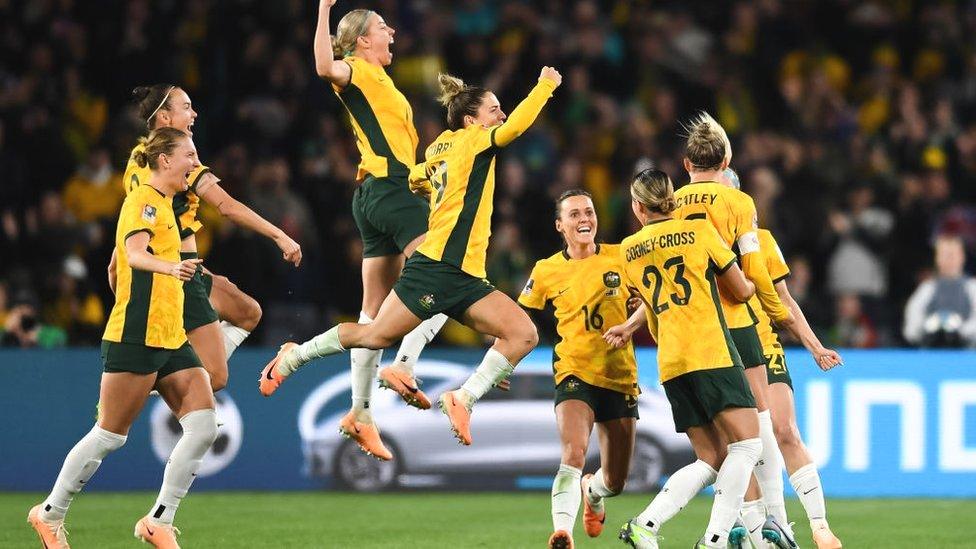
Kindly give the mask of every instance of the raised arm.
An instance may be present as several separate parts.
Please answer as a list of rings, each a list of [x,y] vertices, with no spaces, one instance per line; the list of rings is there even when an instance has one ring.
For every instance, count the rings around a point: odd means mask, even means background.
[[[818,365],[822,370],[826,371],[842,363],[842,359],[836,351],[824,347],[810,326],[798,304],[790,293],[785,280],[780,280],[775,286],[777,292],[782,301],[792,313],[794,321],[788,324],[788,328],[793,334],[814,357]]]
[[[559,72],[551,67],[543,67],[538,82],[528,95],[512,112],[505,122],[494,130],[494,144],[500,147],[507,146],[530,127],[542,110],[552,93],[561,83],[562,78]]]
[[[216,208],[221,214],[240,226],[250,229],[274,241],[282,252],[284,260],[299,267],[302,257],[301,247],[282,230],[262,217],[247,206],[229,195],[215,180],[205,186],[198,182],[198,196]]]
[[[125,241],[126,255],[129,266],[133,269],[158,273],[175,277],[184,282],[190,280],[196,270],[198,264],[202,262],[202,259],[187,259],[180,262],[170,262],[156,257],[147,251],[151,235],[146,231],[138,231],[128,236]]]
[[[320,0],[318,19],[314,39],[314,54],[317,75],[322,78],[341,88],[349,84],[351,77],[351,68],[346,62],[335,59],[332,42],[332,38],[329,31],[329,19],[331,8],[337,0]]]

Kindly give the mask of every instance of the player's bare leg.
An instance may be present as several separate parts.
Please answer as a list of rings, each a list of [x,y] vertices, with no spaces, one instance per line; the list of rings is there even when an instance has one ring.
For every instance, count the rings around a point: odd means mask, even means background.
[[[225,355],[227,360],[257,326],[263,314],[260,306],[256,300],[241,290],[225,276],[211,274],[212,278],[212,287],[210,295],[210,301],[220,319],[220,328],[225,348]]]
[[[833,549],[842,547],[841,541],[832,533],[826,519],[826,509],[823,491],[818,470],[802,440],[796,422],[794,396],[789,386],[784,383],[774,383],[769,386],[770,404],[773,415],[773,425],[776,438],[790,477],[790,481],[807,514],[817,549]]]
[[[594,412],[585,401],[572,399],[560,402],[555,408],[556,419],[562,447],[562,453],[560,465],[553,482],[551,493],[551,513],[554,533],[550,540],[551,547],[565,537],[566,543],[571,543],[573,531],[581,501],[580,483],[587,449],[594,422]],[[556,536],[560,532],[564,533],[560,536]]]
[[[29,512],[28,521],[37,533],[45,547],[58,548],[68,547],[64,525],[65,516],[75,494],[81,491],[97,470],[105,456],[122,447],[126,441],[128,432],[145,403],[156,379],[156,374],[139,374],[127,372],[103,373],[100,388],[101,413],[97,424],[68,453],[52,490],[44,502],[33,507]]]
[[[460,442],[466,445],[471,444],[470,413],[475,402],[494,386],[509,376],[517,363],[534,348],[538,341],[537,329],[524,310],[505,294],[495,290],[468,308],[464,315],[464,323],[476,331],[496,338],[494,345],[488,350],[481,363],[458,390],[447,392],[441,396],[440,406],[451,422],[452,429]]]
[[[603,499],[618,495],[623,491],[629,471],[635,443],[636,427],[636,418],[619,418],[597,423],[597,431],[600,448],[601,468],[592,475],[587,475],[581,485],[584,504],[584,529],[590,537],[598,536],[602,531],[606,515]]]
[[[194,351],[200,359],[204,368],[209,375],[209,382],[213,392],[219,391],[226,386],[228,379],[228,367],[226,349],[218,320],[198,327],[187,333],[187,338]]]

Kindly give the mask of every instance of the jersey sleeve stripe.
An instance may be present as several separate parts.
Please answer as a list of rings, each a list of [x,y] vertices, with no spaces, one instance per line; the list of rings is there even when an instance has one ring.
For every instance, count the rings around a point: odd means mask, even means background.
[[[787,273],[783,275],[772,280],[772,281],[774,285],[781,281],[783,281],[791,277],[791,273],[787,272]]]
[[[123,238],[122,241],[125,242],[129,238],[134,235],[141,232],[147,232],[151,237],[155,234],[151,229],[145,228],[140,228],[128,232]]]
[[[194,190],[197,184],[204,174],[211,172],[207,166],[200,171],[188,185],[189,190]]]
[[[719,274],[724,274],[732,265],[736,263],[736,258],[732,258],[725,266],[720,267],[716,265],[715,271]]]

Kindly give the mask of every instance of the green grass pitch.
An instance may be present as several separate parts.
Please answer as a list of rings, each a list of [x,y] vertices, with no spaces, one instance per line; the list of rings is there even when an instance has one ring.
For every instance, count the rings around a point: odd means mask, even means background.
[[[366,495],[338,493],[231,493],[191,493],[178,512],[176,524],[184,532],[179,541],[186,548],[314,547],[329,548],[543,548],[551,531],[548,493],[461,493],[419,492]],[[876,499],[872,500],[829,500],[828,509],[832,527],[848,548],[949,548],[976,546],[969,528],[976,513],[976,500]],[[77,496],[67,520],[70,544],[78,549],[140,547],[132,536],[133,525],[151,506],[155,493],[90,493]],[[43,498],[42,494],[0,493],[0,548],[40,547],[36,537],[25,521],[29,507]],[[644,508],[650,495],[625,495],[608,501],[608,520],[602,537],[588,539],[578,522],[575,534],[577,548],[625,547],[616,537],[620,524]],[[700,496],[664,528],[662,548],[690,548],[703,531],[712,500]],[[805,516],[796,500],[787,500],[801,547],[813,547]]]

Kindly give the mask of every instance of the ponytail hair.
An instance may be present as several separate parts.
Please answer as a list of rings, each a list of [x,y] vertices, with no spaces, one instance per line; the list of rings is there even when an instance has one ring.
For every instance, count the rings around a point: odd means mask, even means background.
[[[337,25],[336,34],[331,40],[333,49],[334,58],[339,59],[352,55],[355,50],[358,38],[366,34],[369,24],[370,17],[376,13],[374,11],[366,9],[354,9],[342,17]]]
[[[730,141],[724,128],[711,116],[706,111],[701,111],[697,116],[682,126],[687,133],[686,150],[686,156],[695,170],[700,171],[717,170],[726,159],[731,159],[732,154]]]
[[[654,168],[649,168],[638,173],[631,185],[631,197],[650,211],[666,215],[676,210],[676,203],[672,181],[666,173]]]
[[[157,114],[161,110],[169,110],[169,102],[172,91],[178,87],[172,84],[157,84],[149,86],[140,86],[133,89],[131,93],[133,101],[138,104],[139,114],[140,118],[146,121],[147,129],[153,130]]]
[[[447,121],[449,130],[458,130],[464,128],[464,116],[477,116],[477,112],[483,101],[484,97],[488,90],[478,86],[468,86],[459,78],[445,74],[438,74],[438,80],[440,91],[439,102],[447,108]]]
[[[138,142],[143,145],[143,149],[134,151],[132,155],[132,159],[139,167],[144,168],[148,166],[152,171],[158,169],[158,158],[160,154],[172,154],[175,149],[179,144],[181,140],[190,137],[186,133],[179,129],[168,127],[163,127],[152,131],[148,137],[141,137]]]

